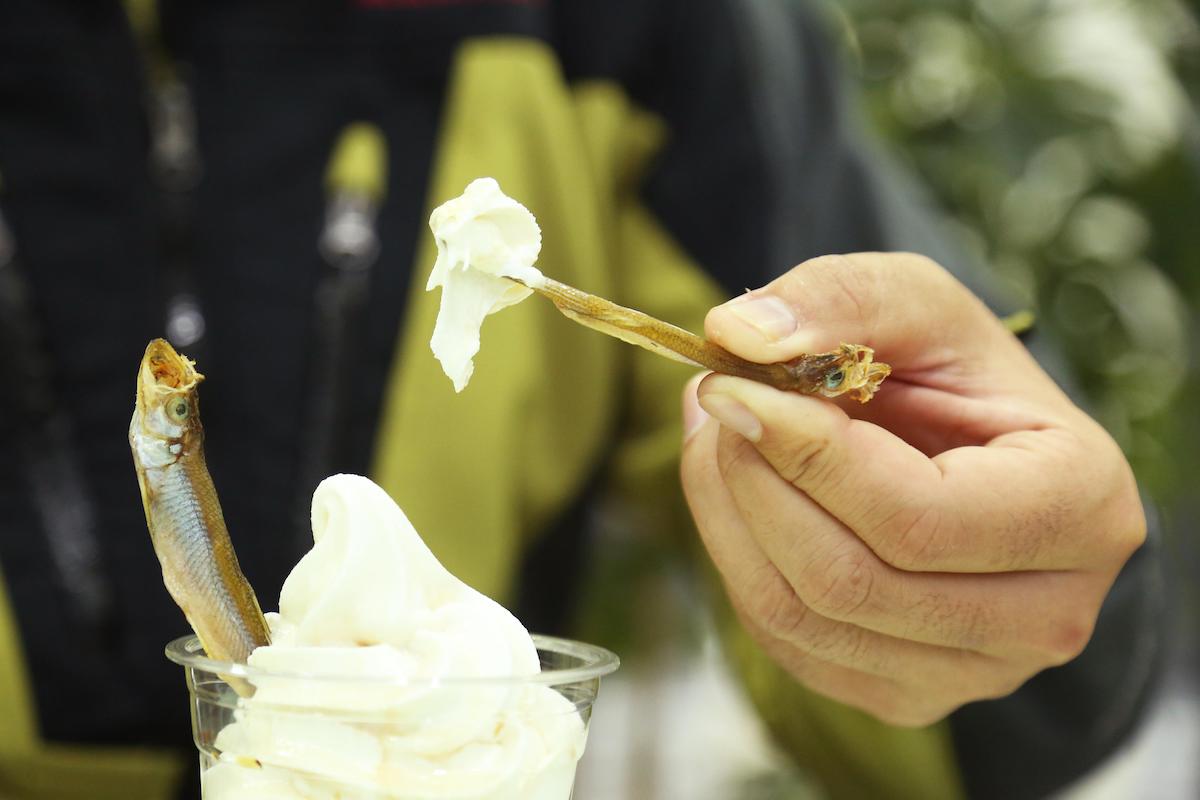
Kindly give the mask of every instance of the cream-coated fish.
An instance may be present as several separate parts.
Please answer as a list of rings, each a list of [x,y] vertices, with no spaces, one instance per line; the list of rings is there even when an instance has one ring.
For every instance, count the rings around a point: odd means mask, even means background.
[[[240,569],[223,517],[217,494],[205,463],[197,389],[203,378],[190,360],[178,354],[168,342],[158,338],[148,345],[138,373],[136,403],[128,432],[152,544],[161,563],[165,585],[198,636],[209,658],[243,664],[256,647],[269,644],[269,632],[255,594]]]
[[[697,367],[761,382],[782,390],[835,398],[845,394],[863,403],[868,402],[891,371],[889,365],[875,361],[873,348],[847,343],[830,352],[800,355],[787,362],[763,364],[748,361],[699,336],[633,308],[629,308],[547,277],[534,266],[541,249],[541,231],[531,211],[503,193],[495,179],[481,178],[470,183],[462,195],[446,202],[433,211],[429,223],[439,251],[426,289],[442,288],[441,304],[430,345],[458,392],[466,387],[473,370],[473,357],[480,349],[480,328],[486,316],[525,299],[533,291],[552,301],[563,315],[580,324],[671,359]]]
[[[603,297],[591,294],[549,278],[526,284],[518,278],[509,278],[526,286],[552,302],[564,316],[580,324],[671,359],[693,366],[766,384],[780,390],[833,398],[846,394],[862,403],[868,403],[892,369],[888,364],[874,361],[874,349],[861,345],[842,343],[837,350],[814,354],[804,354],[785,362],[762,364],[746,360],[697,335],[640,311],[619,305]]]

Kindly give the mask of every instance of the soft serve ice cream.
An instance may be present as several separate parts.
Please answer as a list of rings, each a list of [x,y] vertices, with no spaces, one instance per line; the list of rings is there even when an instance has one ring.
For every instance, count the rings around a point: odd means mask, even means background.
[[[364,477],[339,475],[324,480],[313,495],[313,548],[294,568],[282,588],[279,614],[267,614],[273,641],[251,653],[249,667],[264,674],[251,678],[254,696],[239,700],[235,721],[221,730],[213,743],[221,758],[202,775],[205,800],[363,799],[568,800],[585,737],[585,726],[574,705],[555,689],[528,679],[541,671],[536,647],[520,622],[500,605],[462,583],[441,566],[400,509],[383,490]]]
[[[533,215],[520,203],[504,194],[493,178],[480,178],[469,184],[462,195],[439,206],[431,215],[430,225],[437,244],[438,254],[426,290],[442,287],[441,303],[430,346],[458,392],[465,388],[473,372],[473,357],[480,349],[480,330],[485,316],[521,301],[530,295],[531,290],[506,278],[516,278],[528,286],[540,286],[544,280],[542,273],[533,266],[541,249],[541,232]]]

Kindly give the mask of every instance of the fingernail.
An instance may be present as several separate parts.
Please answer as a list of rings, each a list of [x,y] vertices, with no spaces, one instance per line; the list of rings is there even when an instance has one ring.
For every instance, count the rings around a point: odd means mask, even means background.
[[[779,341],[792,334],[797,329],[797,320],[790,306],[780,298],[772,295],[766,295],[747,299],[740,298],[727,304],[726,308],[736,317],[756,330],[769,342]]]
[[[726,427],[738,433],[751,442],[756,442],[761,439],[763,428],[756,416],[741,402],[728,395],[710,392],[699,397],[699,404],[706,412]]]
[[[683,440],[685,444],[690,440],[710,417],[699,404],[697,396],[697,389],[701,381],[707,373],[701,373],[690,380],[684,390],[683,397],[683,427],[684,433]]]

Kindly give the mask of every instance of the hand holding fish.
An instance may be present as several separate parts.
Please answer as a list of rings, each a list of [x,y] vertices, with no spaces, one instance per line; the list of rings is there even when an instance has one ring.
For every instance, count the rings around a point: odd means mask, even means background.
[[[766,384],[780,390],[831,398],[847,395],[863,403],[869,402],[890,372],[889,364],[874,361],[874,350],[860,345],[842,343],[828,352],[799,354],[778,363],[759,363],[741,358],[715,343],[637,310],[621,306],[603,297],[591,294],[552,279],[542,277],[536,284],[515,280],[550,300],[569,319],[667,358],[693,366]]]
[[[852,340],[886,353],[893,370],[886,390],[869,405],[826,402],[723,375],[708,375],[685,395],[686,434],[682,471],[684,487],[701,535],[745,627],[773,659],[807,687],[896,725],[926,726],[969,701],[1008,695],[1038,671],[1073,659],[1088,642],[1104,597],[1124,563],[1145,538],[1145,520],[1132,474],[1115,441],[1064,395],[999,320],[937,264],[914,255],[868,253],[814,259],[766,286],[709,312],[707,338],[748,360],[769,364]]]

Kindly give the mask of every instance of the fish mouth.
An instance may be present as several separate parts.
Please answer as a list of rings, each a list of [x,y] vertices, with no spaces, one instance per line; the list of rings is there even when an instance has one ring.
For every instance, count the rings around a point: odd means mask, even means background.
[[[862,403],[868,402],[884,379],[890,374],[891,370],[887,364],[874,362],[874,350],[868,347],[842,343],[838,350],[824,355],[828,358],[828,367],[836,364],[843,374],[842,382],[837,387],[819,387],[816,393],[829,398],[835,398],[845,394]]]
[[[194,362],[178,353],[169,342],[160,338],[151,341],[148,345],[142,360],[138,383],[139,399],[148,405],[152,404],[155,399],[174,394],[191,392],[205,377],[194,368]]]
[[[845,392],[862,404],[869,401],[885,378],[891,374],[890,365],[873,361],[874,352],[872,348],[842,345],[842,349],[853,359],[853,363],[846,368]]]

